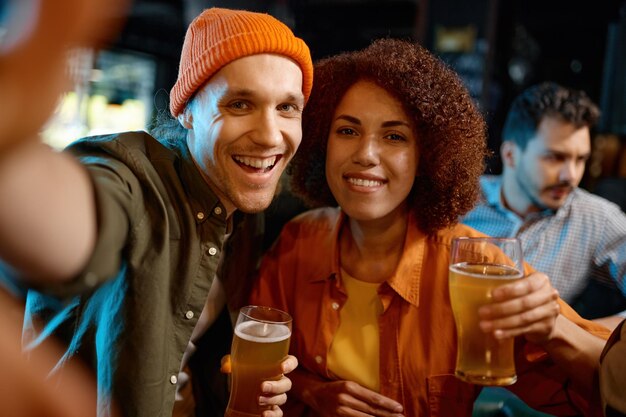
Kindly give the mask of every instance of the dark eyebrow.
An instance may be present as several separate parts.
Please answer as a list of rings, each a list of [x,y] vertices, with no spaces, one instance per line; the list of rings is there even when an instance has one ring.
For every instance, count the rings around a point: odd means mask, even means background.
[[[554,156],[566,158],[569,157],[569,154],[564,152],[558,151],[556,150],[548,149],[548,154],[554,155]],[[590,151],[589,153],[582,154],[578,156],[578,158],[589,159],[591,155]]]
[[[241,88],[237,88],[233,89],[228,87],[224,92],[219,98],[219,102],[225,104],[233,100],[238,100],[240,99],[249,100],[254,97],[254,93],[249,89]]]
[[[346,115],[340,115],[334,120],[340,120],[342,119],[354,124],[359,125],[361,125],[361,123],[359,119],[352,116]]]
[[[385,127],[405,126],[410,128],[410,125],[406,122],[397,120],[393,120],[391,121],[387,121],[382,123],[381,127]],[[361,125],[361,121],[359,119],[352,116],[346,115],[340,115],[334,120],[338,120],[342,119],[354,124],[359,125]]]
[[[407,122],[401,121],[387,121],[382,124],[382,127],[390,127],[401,126],[405,126],[410,128],[410,126]]]

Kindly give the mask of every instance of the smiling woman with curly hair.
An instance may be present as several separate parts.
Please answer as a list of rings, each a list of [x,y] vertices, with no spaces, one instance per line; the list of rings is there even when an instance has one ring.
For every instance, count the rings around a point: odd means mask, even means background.
[[[470,210],[477,199],[486,150],[484,121],[456,74],[423,48],[407,41],[387,39],[376,41],[366,49],[325,59],[316,64],[314,89],[303,115],[303,140],[292,165],[292,190],[317,207],[289,221],[263,260],[251,303],[272,306],[288,311],[294,318],[290,352],[298,358],[301,366],[289,376],[294,384],[284,411],[286,416],[470,416],[480,387],[454,378],[457,336],[448,293],[448,271],[451,241],[457,236],[482,236],[478,231],[457,223],[459,216]],[[550,412],[562,415],[581,414],[580,406],[593,396],[593,378],[604,341],[585,330],[589,329],[605,338],[609,332],[581,319],[559,299],[547,276],[527,269],[528,277],[519,282],[499,287],[492,292],[493,303],[481,308],[481,328],[497,338],[516,337],[518,381],[514,391],[533,406],[550,406]],[[529,362],[523,353],[541,346],[551,355],[540,362]],[[556,364],[567,363],[566,371]]]
[[[326,146],[330,127],[336,107],[345,93],[357,80],[366,79],[380,86],[400,102],[409,119],[414,121],[419,152],[418,172],[410,198],[420,226],[425,232],[432,232],[454,224],[458,218],[472,208],[479,194],[478,178],[483,172],[486,153],[485,124],[480,114],[458,76],[422,47],[402,41],[387,39],[375,42],[368,48],[356,54],[346,54],[320,61],[315,68],[315,88],[305,109],[303,123],[303,140],[291,166],[292,190],[312,206],[335,206],[336,202],[327,184],[325,174]]]

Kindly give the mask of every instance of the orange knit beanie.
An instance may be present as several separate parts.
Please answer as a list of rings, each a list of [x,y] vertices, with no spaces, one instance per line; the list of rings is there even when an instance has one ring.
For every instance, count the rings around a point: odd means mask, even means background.
[[[313,79],[313,67],[309,49],[303,40],[296,37],[286,25],[268,14],[218,8],[205,9],[188,27],[182,50],[178,78],[170,93],[170,112],[175,118],[182,111],[187,102],[204,83],[225,65],[239,58],[260,53],[273,53],[286,56],[294,60],[301,69],[303,77],[302,91],[306,101],[310,95]]]

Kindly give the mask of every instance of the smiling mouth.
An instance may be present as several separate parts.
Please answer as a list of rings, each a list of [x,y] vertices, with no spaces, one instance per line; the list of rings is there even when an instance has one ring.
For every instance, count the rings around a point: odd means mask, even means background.
[[[365,187],[378,187],[383,185],[384,183],[383,181],[364,179],[347,177],[349,178],[346,178],[349,183],[356,186]]]
[[[245,156],[241,156],[235,155],[233,158],[237,164],[245,168],[253,170],[259,172],[268,172],[272,170],[276,163],[281,157],[275,155],[271,157],[263,158]]]

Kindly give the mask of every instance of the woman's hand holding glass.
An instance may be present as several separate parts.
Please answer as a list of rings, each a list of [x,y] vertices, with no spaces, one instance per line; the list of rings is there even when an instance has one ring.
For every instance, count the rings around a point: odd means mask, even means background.
[[[553,288],[547,276],[539,272],[534,272],[523,279],[498,287],[492,291],[493,303],[483,306],[479,309],[480,325],[481,329],[486,332],[492,332],[496,338],[501,339],[523,335],[528,341],[539,344],[549,341],[553,335],[557,318],[560,312],[559,297],[557,290]]]

